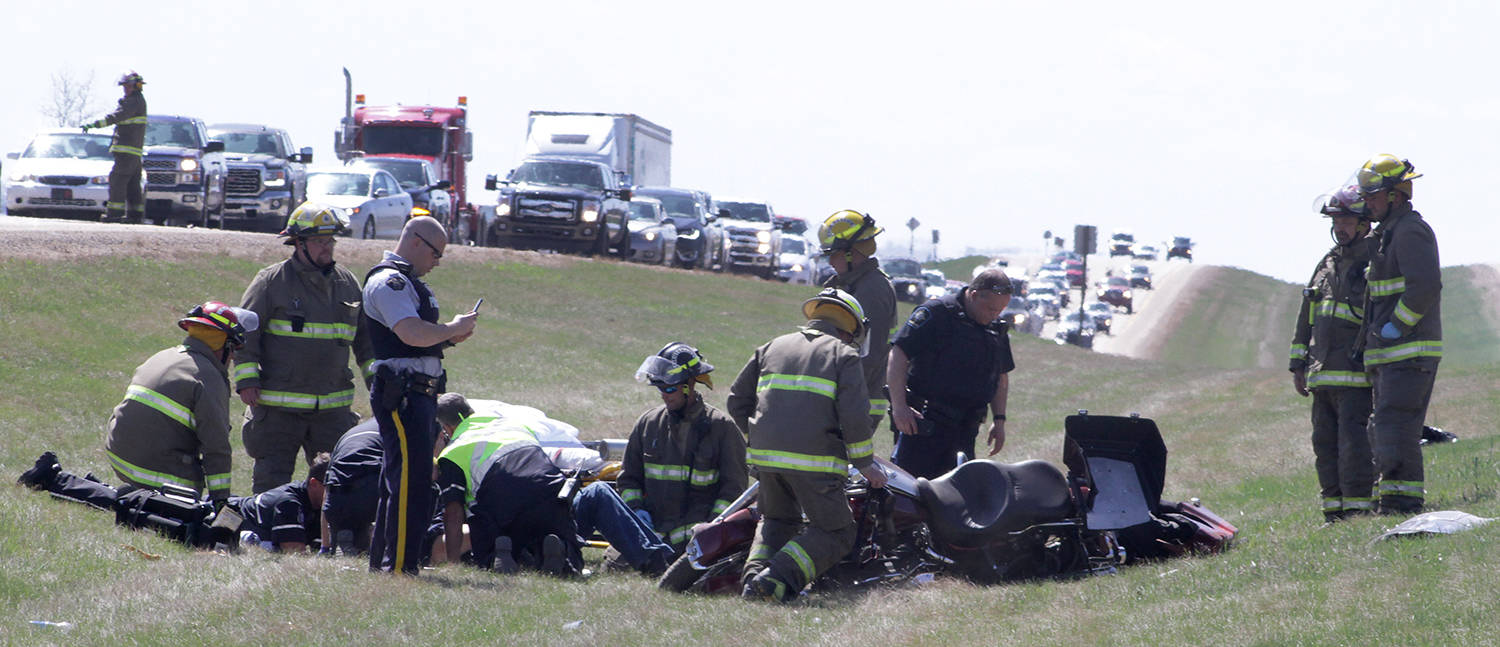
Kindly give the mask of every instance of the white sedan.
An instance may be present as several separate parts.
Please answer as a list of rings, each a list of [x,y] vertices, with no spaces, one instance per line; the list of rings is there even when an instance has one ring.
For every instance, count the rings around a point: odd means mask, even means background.
[[[45,215],[96,218],[105,212],[108,198],[109,175],[114,161],[108,149],[112,137],[108,134],[88,134],[73,130],[54,130],[37,135],[21,153],[8,153],[4,171],[4,199],[7,212],[11,215],[41,216]],[[141,193],[144,197],[144,179]]]
[[[414,206],[412,199],[388,171],[366,167],[341,167],[308,171],[307,200],[343,209],[349,220],[353,235],[362,238],[397,239]]]

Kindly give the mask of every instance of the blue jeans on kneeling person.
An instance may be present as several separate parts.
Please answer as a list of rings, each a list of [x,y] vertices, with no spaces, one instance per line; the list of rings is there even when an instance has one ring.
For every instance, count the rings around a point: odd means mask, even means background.
[[[574,520],[579,534],[585,538],[596,530],[615,548],[630,565],[639,570],[653,572],[663,570],[672,558],[672,549],[626,505],[613,488],[604,483],[596,482],[582,489],[576,496],[573,503]]]

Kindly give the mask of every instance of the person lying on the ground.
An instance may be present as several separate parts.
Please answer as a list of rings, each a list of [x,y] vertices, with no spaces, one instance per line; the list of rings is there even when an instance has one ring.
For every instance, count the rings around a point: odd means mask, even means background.
[[[234,510],[243,520],[239,526],[242,544],[254,544],[271,551],[287,553],[300,553],[319,546],[322,525],[320,512],[324,501],[325,491],[324,483],[329,465],[329,453],[323,452],[315,456],[305,480],[286,484],[252,496],[229,498],[225,510]]]

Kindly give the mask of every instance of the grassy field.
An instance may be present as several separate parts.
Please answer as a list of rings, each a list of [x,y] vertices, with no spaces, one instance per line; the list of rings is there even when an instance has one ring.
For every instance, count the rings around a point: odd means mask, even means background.
[[[493,575],[456,567],[435,568],[416,580],[369,575],[360,562],[250,553],[239,557],[187,551],[153,536],[115,528],[107,515],[13,486],[0,489],[0,644],[255,645],[328,642],[370,644],[899,644],[1494,644],[1500,624],[1499,579],[1490,550],[1497,526],[1449,537],[1369,544],[1392,520],[1373,518],[1324,527],[1318,512],[1305,400],[1294,395],[1282,365],[1295,301],[1286,284],[1235,270],[1219,270],[1191,299],[1188,318],[1162,361],[1138,361],[1016,337],[1009,443],[999,458],[1060,460],[1063,417],[1078,409],[1111,414],[1139,412],[1158,421],[1170,452],[1167,497],[1197,497],[1242,528],[1240,545],[1223,555],[1134,567],[1115,576],[981,588],[950,581],[848,597],[820,597],[790,609],[664,594],[634,576],[599,575],[585,581]],[[796,306],[809,290],[750,279],[491,250],[453,250],[430,278],[449,311],[487,297],[476,337],[449,352],[453,390],[539,407],[596,437],[621,436],[657,396],[631,378],[641,358],[676,338],[696,343],[718,367],[715,405],[755,345],[800,323]],[[235,302],[253,271],[285,253],[268,239],[258,247],[237,254],[178,254],[168,259],[100,258],[47,262],[0,257],[0,474],[12,480],[44,449],[57,450],[65,468],[113,479],[102,452],[102,427],[139,361],[182,338],[171,322],[191,304],[211,297]],[[1486,311],[1444,304],[1450,358],[1441,369],[1429,419],[1463,436],[1462,442],[1427,450],[1428,500],[1435,507],[1500,517],[1500,444],[1493,431],[1500,420],[1500,368],[1493,360],[1495,323]],[[1445,296],[1480,293],[1471,272],[1459,267],[1448,272]],[[367,266],[380,246],[354,242],[339,248],[351,266]],[[236,440],[235,484],[249,485],[249,464]],[[27,627],[38,619],[73,622],[68,634]]]

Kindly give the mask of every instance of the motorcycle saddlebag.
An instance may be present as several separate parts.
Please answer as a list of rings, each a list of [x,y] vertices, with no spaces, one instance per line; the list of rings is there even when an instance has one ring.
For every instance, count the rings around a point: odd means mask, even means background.
[[[1092,496],[1083,499],[1088,528],[1095,530],[1117,530],[1151,522],[1156,515],[1164,483],[1167,451],[1154,421],[1134,415],[1128,417],[1091,415],[1081,412],[1065,419],[1064,462],[1069,470],[1070,482],[1085,484]]]

